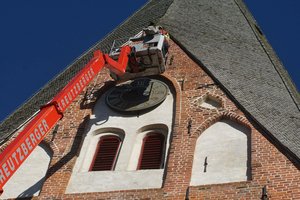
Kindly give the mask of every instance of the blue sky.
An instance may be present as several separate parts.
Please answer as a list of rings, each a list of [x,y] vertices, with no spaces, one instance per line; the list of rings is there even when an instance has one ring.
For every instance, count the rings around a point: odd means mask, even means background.
[[[0,22],[1,26],[0,37],[0,121],[1,121],[29,98],[76,58],[96,42],[107,34],[136,10],[146,3],[146,0],[99,1],[95,0],[84,0],[61,1],[55,0],[49,1],[27,0],[29,1],[14,0],[0,2]],[[270,42],[283,62],[299,89],[300,87],[300,61],[299,56],[300,38],[300,13],[296,11],[300,9],[300,1],[292,0],[245,0],[250,9]]]
[[[300,44],[300,0],[244,0],[264,33],[274,49],[286,68],[297,87],[299,92],[300,86],[300,50],[299,52]]]

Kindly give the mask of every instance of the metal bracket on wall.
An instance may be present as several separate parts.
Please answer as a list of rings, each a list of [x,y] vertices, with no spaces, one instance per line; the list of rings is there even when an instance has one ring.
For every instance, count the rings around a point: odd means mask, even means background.
[[[266,184],[262,189],[262,195],[261,199],[264,200],[268,200],[269,198],[268,197]]]
[[[188,133],[190,136],[190,133],[192,125],[192,120],[190,119],[188,123],[187,130],[188,128]]]
[[[185,200],[189,200],[189,191],[190,193],[189,188],[188,186],[186,190],[186,195]]]
[[[214,86],[218,84],[212,83],[214,84],[208,84],[204,83],[206,84],[199,84],[196,89],[209,88]]]
[[[206,155],[204,162],[204,173],[207,172],[207,168],[208,162],[207,161],[207,157]]]
[[[174,55],[171,55],[171,57],[169,61],[169,65],[172,65],[174,60]]]

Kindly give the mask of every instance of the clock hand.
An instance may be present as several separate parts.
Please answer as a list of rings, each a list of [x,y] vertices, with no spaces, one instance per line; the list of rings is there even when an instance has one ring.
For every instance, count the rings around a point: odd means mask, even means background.
[[[143,94],[145,96],[149,96],[152,90],[153,84],[155,83],[151,82],[150,81],[150,86],[147,87]]]

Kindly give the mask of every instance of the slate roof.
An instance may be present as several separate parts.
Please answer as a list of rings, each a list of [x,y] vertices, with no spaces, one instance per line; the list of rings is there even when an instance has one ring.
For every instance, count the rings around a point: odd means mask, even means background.
[[[257,24],[247,9],[242,0],[151,0],[147,4],[125,21],[102,40],[77,59],[61,73],[0,124],[0,139],[5,139],[14,130],[37,111],[39,107],[47,102],[87,63],[95,49],[100,49],[107,52],[114,39],[129,37],[138,32],[150,22],[155,22],[164,26],[171,35],[188,54],[205,67],[208,72],[221,86],[257,124],[261,126],[265,133],[291,156],[300,162],[300,111],[299,94],[277,56],[261,32]]]

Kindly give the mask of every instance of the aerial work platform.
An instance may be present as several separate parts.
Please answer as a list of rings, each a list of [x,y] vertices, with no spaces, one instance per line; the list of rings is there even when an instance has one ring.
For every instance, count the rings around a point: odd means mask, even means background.
[[[125,79],[125,80],[152,75],[162,74],[166,69],[166,62],[168,54],[168,46],[169,48],[168,40],[168,36],[165,31],[159,28],[153,26],[149,26],[135,36],[131,38],[129,38],[127,42],[120,46],[117,45],[117,41],[114,41],[114,43],[109,54],[109,56],[115,60],[117,60],[120,54],[120,50],[123,46],[127,46],[131,47],[128,64],[124,74],[121,77],[113,72],[111,73],[112,77],[116,80]]]

